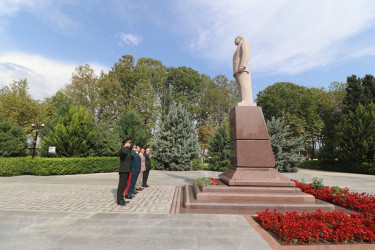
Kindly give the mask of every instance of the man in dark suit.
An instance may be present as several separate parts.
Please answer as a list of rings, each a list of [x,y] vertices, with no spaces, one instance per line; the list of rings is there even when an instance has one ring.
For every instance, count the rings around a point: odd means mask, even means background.
[[[145,159],[145,163],[146,169],[143,174],[143,187],[149,187],[149,185],[147,183],[148,178],[151,167],[151,157],[150,152],[151,154],[151,150],[152,149],[148,148],[147,147],[146,152],[144,155]]]
[[[138,192],[134,190],[136,179],[137,181],[137,176],[138,160],[136,150],[137,146],[132,144],[131,149],[132,147],[131,154],[132,161],[131,166],[131,173],[130,184],[127,191],[127,195],[124,197],[131,200],[134,196],[133,194],[139,193]]]
[[[129,138],[128,138],[122,142],[123,146],[119,153],[120,159],[119,178],[119,182],[117,192],[117,204],[123,206],[125,205],[124,194],[127,184],[129,176],[130,171],[131,173],[132,165],[132,159],[130,153],[131,149],[130,148],[131,143]]]

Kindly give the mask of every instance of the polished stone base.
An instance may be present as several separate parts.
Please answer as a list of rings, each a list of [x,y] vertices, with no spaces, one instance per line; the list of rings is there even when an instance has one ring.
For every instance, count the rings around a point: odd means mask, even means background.
[[[274,187],[295,187],[295,182],[291,181],[286,177],[281,174],[274,168],[229,168],[228,170],[218,176],[225,183],[231,186],[253,186]]]
[[[219,185],[200,187],[193,185],[188,185],[181,187],[176,204],[181,204],[178,208],[178,213],[192,213],[231,214],[247,214],[256,215],[257,212],[276,209],[280,212],[291,212],[296,211],[300,213],[305,212],[312,212],[320,209],[324,212],[331,212],[335,210],[334,205],[317,200],[311,195],[304,193],[299,189],[294,187],[269,187],[229,186],[217,179]]]

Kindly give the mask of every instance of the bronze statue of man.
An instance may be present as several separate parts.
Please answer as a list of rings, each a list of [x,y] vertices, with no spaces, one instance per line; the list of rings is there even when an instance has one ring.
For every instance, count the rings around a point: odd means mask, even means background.
[[[237,48],[233,56],[233,75],[236,80],[237,86],[238,86],[239,100],[238,106],[256,106],[256,104],[252,102],[251,78],[249,71],[248,63],[250,55],[250,50],[248,41],[243,38],[245,37],[238,35],[235,40],[235,45],[237,45]]]

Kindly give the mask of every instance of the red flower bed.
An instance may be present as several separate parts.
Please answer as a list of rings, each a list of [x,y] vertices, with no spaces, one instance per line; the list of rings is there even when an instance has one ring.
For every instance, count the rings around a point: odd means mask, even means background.
[[[304,192],[312,195],[316,198],[333,204],[348,208],[352,210],[356,211],[368,216],[375,216],[375,195],[371,195],[366,193],[361,193],[349,192],[348,188],[343,189],[339,189],[327,186],[326,186],[321,190],[317,190],[313,189],[312,184],[307,184],[300,182],[296,180],[291,180],[296,183],[296,187],[299,188]]]
[[[325,186],[320,191],[313,188],[312,184],[307,184],[293,180],[301,190],[314,196],[318,199],[351,209],[360,213],[353,213],[348,216],[341,212],[324,213],[320,210],[313,213],[304,213],[300,215],[295,212],[283,214],[276,211],[270,212],[268,209],[264,212],[258,212],[255,220],[267,230],[277,235],[280,240],[286,244],[303,244],[317,242],[331,242],[340,243],[363,242],[375,242],[375,196],[364,193],[358,193],[350,192],[347,188],[343,189]]]
[[[275,210],[270,213],[268,209],[264,212],[257,212],[258,216],[255,219],[259,224],[267,230],[277,235],[279,239],[287,244],[303,244],[317,242],[331,242],[340,243],[363,242],[374,242],[375,236],[374,217],[367,218],[361,214],[352,213],[350,216],[337,212],[323,213],[320,209],[316,212],[298,215],[297,212],[287,212],[286,214],[280,213]]]

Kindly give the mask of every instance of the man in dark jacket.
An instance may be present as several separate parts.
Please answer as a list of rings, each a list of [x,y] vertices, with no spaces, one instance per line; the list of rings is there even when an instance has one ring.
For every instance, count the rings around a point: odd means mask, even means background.
[[[147,183],[148,178],[151,167],[151,157],[150,152],[151,154],[151,150],[152,149],[148,148],[147,147],[146,152],[144,155],[145,159],[145,163],[146,169],[143,174],[143,187],[149,187],[149,185]]]
[[[131,165],[131,173],[130,184],[127,191],[127,196],[126,194],[125,198],[130,199],[134,198],[133,197],[133,193],[134,194],[138,193],[134,190],[136,179],[137,181],[137,179],[138,159],[136,151],[136,145],[132,145],[131,148],[132,148],[131,153],[132,162]]]
[[[128,138],[122,142],[123,146],[119,153],[120,158],[119,179],[119,183],[117,191],[117,204],[123,206],[125,205],[124,194],[127,184],[129,176],[129,174],[131,171],[132,165],[132,161],[130,153],[131,149],[130,148],[131,143],[129,138]]]

